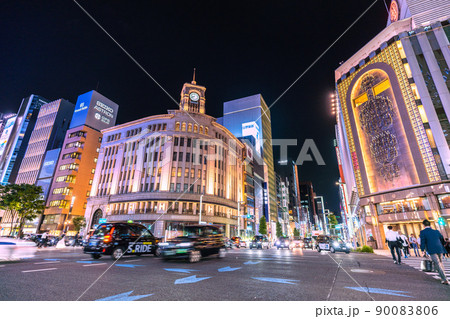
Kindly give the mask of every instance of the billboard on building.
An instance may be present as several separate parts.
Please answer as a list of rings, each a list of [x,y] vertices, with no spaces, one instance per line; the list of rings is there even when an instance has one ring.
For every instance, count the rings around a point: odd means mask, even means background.
[[[8,140],[10,136],[16,120],[17,116],[12,116],[14,117],[9,118],[6,123],[3,131],[0,137],[0,156],[2,155],[6,146]]]
[[[95,91],[90,91],[78,97],[70,127],[71,128],[79,126],[86,125],[100,131],[101,130],[115,125],[118,109],[118,105],[97,92]]]
[[[350,100],[353,118],[357,133],[370,193],[374,193],[396,188],[405,187],[419,183],[418,177],[397,102],[403,96],[398,92],[394,92],[391,81],[396,79],[390,79],[386,71],[374,68],[366,72],[362,72],[348,92]]]
[[[56,165],[58,161],[59,154],[61,149],[60,148],[47,151],[44,159],[40,173],[38,177],[38,179],[53,177],[56,166]]]

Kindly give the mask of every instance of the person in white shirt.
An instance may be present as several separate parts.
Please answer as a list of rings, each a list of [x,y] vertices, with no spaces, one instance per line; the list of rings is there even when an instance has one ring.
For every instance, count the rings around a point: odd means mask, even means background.
[[[408,254],[410,256],[409,248],[409,244],[410,244],[407,237],[399,231],[399,235],[402,241],[403,249],[403,251],[405,258],[408,258]]]
[[[401,264],[401,256],[399,247],[398,243],[398,239],[400,238],[398,233],[392,230],[393,226],[388,226],[388,231],[386,231],[385,238],[386,236],[386,241],[390,250],[395,264]],[[395,253],[396,251],[397,257],[396,259]]]

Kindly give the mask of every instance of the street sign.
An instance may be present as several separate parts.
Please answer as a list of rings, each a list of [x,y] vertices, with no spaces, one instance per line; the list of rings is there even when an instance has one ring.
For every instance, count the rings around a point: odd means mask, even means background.
[[[99,223],[106,223],[107,221],[107,219],[105,218],[100,218],[99,221]]]

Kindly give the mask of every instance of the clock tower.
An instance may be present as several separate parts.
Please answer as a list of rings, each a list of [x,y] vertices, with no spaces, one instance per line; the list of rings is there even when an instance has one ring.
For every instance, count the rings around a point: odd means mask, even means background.
[[[205,94],[206,88],[202,86],[197,85],[195,78],[195,68],[194,71],[193,80],[189,83],[184,83],[181,93],[180,106],[180,110],[184,110],[190,112],[205,114]]]

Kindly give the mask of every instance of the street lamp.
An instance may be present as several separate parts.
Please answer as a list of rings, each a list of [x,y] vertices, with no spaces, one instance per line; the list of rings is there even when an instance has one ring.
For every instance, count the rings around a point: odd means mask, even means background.
[[[201,194],[200,197],[200,203],[199,218],[199,224],[205,223],[207,222],[203,222],[201,221],[202,213],[202,199],[204,195],[205,194]]]
[[[238,212],[237,219],[238,225],[237,229],[238,237],[240,237],[240,217],[243,217],[244,215],[241,216],[240,213],[240,203],[246,203],[243,201],[239,201],[237,202],[238,206],[237,208]]]

